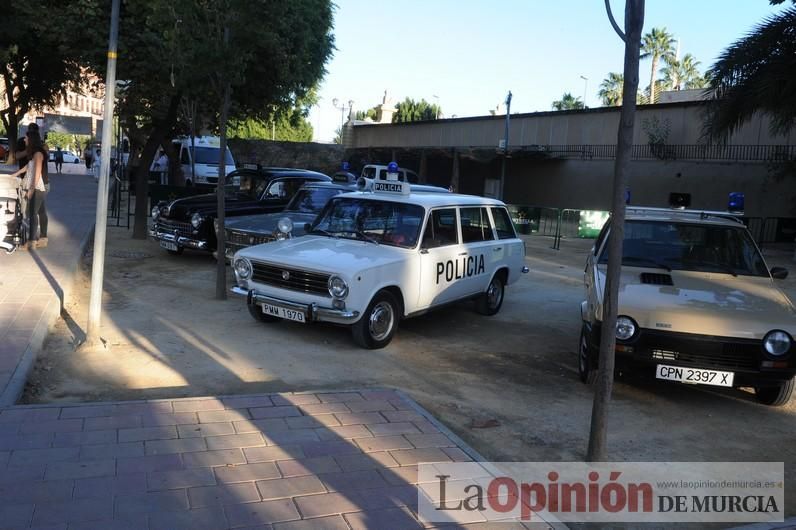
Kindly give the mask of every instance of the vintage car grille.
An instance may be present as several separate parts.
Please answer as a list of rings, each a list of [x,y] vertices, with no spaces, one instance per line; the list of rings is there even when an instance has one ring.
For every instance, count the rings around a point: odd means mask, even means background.
[[[328,282],[330,275],[274,265],[260,262],[252,262],[253,271],[252,276],[253,281],[285,289],[315,294],[327,297],[331,297],[328,290]]]
[[[736,371],[759,371],[762,355],[761,341],[705,336],[696,336],[685,334],[654,331],[643,329],[638,340],[633,346],[637,355],[648,356],[653,360],[673,363],[677,365],[713,369]]]
[[[157,220],[157,229],[164,232],[173,233],[176,231],[178,236],[185,237],[192,237],[194,229],[190,222],[181,222],[162,218]]]
[[[271,234],[253,234],[244,232],[232,231],[226,231],[226,240],[229,245],[235,247],[236,249],[243,248],[254,245],[258,245],[276,240]]]

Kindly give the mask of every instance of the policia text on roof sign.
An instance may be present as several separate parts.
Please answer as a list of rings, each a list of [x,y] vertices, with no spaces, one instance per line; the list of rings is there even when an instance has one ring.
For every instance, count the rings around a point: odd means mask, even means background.
[[[374,191],[379,192],[403,193],[404,191],[403,183],[399,182],[391,183],[393,182],[384,182],[376,181],[373,185]]]

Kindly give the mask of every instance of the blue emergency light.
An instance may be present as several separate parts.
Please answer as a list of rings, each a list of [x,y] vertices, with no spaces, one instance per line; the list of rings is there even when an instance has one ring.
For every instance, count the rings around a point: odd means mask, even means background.
[[[341,164],[342,171],[348,172],[350,170],[350,166],[349,162],[345,161]]]
[[[727,208],[729,212],[743,214],[744,210],[744,193],[740,192],[731,192],[729,195],[728,206]]]
[[[399,168],[397,163],[393,161],[388,164],[387,171],[389,173],[397,173]]]
[[[631,192],[630,187],[626,187],[624,196],[625,198],[625,203],[626,205],[630,205],[631,201]]]

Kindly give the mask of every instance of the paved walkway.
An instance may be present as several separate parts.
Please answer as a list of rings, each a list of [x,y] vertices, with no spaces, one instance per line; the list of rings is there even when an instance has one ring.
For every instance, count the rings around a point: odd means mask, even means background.
[[[97,186],[92,177],[70,166],[68,174],[57,175],[51,174],[51,189],[47,203],[49,219],[48,247],[27,252],[18,251],[10,255],[0,250],[0,405],[12,405],[21,393],[30,368],[50,328],[59,316],[64,300],[70,289],[79,263],[81,244],[88,236],[94,224]],[[0,172],[7,173],[14,169],[0,164]],[[51,173],[55,169],[51,163]]]
[[[417,518],[417,462],[469,461],[476,455],[402,394],[388,390],[352,392],[285,394],[107,403],[63,406],[34,405],[6,408],[0,412],[0,496],[0,527],[6,529],[111,530],[116,529],[157,530],[213,530],[234,529],[260,530],[421,528]],[[515,523],[498,528],[528,528]]]

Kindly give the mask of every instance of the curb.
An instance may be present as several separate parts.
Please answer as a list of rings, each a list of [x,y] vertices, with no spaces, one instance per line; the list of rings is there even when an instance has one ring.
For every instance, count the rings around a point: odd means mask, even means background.
[[[43,313],[22,356],[0,396],[0,407],[14,406],[24,390],[28,378],[33,368],[38,355],[49,332],[60,316],[62,308],[58,299],[50,301]],[[64,304],[71,292],[76,275],[79,270],[81,259],[94,233],[94,226],[93,224],[80,241],[78,257],[71,266],[69,270],[70,280],[62,286]]]

